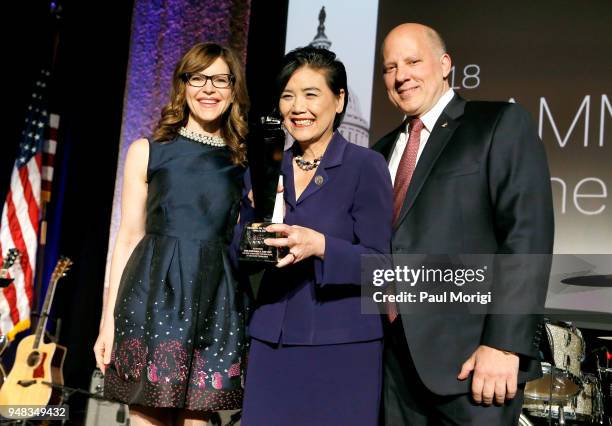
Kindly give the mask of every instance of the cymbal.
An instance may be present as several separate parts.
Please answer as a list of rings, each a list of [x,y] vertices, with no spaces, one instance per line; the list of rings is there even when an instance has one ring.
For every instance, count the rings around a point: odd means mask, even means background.
[[[597,336],[597,338],[603,340],[607,340],[612,341],[612,336]]]
[[[607,275],[593,275],[572,277],[561,280],[560,282],[568,285],[581,286],[606,287],[612,287],[612,273]]]

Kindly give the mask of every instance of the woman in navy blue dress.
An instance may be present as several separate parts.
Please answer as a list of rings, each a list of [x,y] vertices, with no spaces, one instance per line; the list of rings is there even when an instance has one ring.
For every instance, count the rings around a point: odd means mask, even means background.
[[[175,69],[170,99],[151,138],[135,140],[130,146],[126,158],[123,186],[121,223],[111,263],[110,284],[100,334],[94,348],[97,363],[105,375],[104,391],[106,397],[129,404],[131,425],[185,424],[205,424],[210,412],[227,409],[240,409],[242,402],[242,376],[246,346],[244,305],[228,260],[227,250],[238,215],[244,173],[247,95],[240,62],[229,49],[213,43],[199,43],[183,56]]]
[[[252,338],[247,371],[242,425],[246,426],[329,425],[377,425],[381,391],[382,325],[380,315],[362,314],[360,301],[361,259],[362,254],[389,253],[391,240],[392,188],[386,162],[379,153],[348,143],[338,131],[348,100],[347,78],[344,67],[329,50],[305,47],[286,54],[278,80],[279,107],[285,127],[295,142],[283,155],[285,213],[284,223],[269,226],[267,230],[279,233],[281,237],[265,240],[268,245],[288,248],[289,254],[264,272],[249,329]],[[249,203],[243,203],[242,221],[249,216]]]

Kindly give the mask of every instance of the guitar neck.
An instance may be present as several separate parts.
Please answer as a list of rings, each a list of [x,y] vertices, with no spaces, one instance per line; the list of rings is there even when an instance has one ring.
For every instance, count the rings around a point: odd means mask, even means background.
[[[10,268],[11,264],[8,260],[5,260],[0,268],[0,278],[8,278],[9,271],[8,269]]]
[[[51,303],[53,299],[57,283],[57,279],[51,281],[47,290],[44,303],[40,315],[36,328],[34,345],[33,349],[37,349],[42,341],[46,327],[49,314],[50,310]]]
[[[73,262],[68,257],[61,257],[58,261],[55,267],[47,289],[43,306],[37,326],[33,345],[33,349],[36,350],[43,341],[48,317],[50,312],[50,308],[54,295],[57,284],[60,278],[66,274]]]
[[[8,250],[8,252],[4,258],[3,257],[2,265],[0,268],[0,278],[8,278],[9,273],[8,269],[14,264],[16,260],[20,255],[18,250],[14,248]]]

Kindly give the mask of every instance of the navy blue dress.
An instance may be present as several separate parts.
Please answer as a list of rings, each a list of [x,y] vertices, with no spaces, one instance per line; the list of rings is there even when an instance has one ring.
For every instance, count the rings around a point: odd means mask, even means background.
[[[227,251],[238,215],[244,169],[232,163],[228,148],[209,146],[179,136],[168,143],[151,142],[147,174],[148,188],[146,207],[146,234],[135,248],[124,269],[115,307],[115,336],[111,363],[106,372],[104,389],[106,397],[126,403],[157,407],[174,407],[206,411],[241,408],[243,392],[242,381],[246,346],[245,326],[246,302],[233,277]]]

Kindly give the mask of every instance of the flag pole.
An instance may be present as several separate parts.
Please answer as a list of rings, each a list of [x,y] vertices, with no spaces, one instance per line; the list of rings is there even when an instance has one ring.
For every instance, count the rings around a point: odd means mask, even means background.
[[[42,299],[44,271],[47,236],[47,206],[51,199],[51,188],[41,188],[41,213],[40,228],[38,242],[36,268],[36,278],[33,305],[33,309],[38,315],[40,310],[39,304]],[[59,43],[59,21],[61,18],[62,6],[56,1],[50,1],[50,16],[54,22],[52,24],[53,32],[52,56],[50,68],[51,77],[48,84],[51,84],[53,73],[56,67],[57,54]],[[51,114],[49,114],[49,120],[47,124],[47,135],[46,140],[49,140],[52,131],[51,128],[52,121]]]

